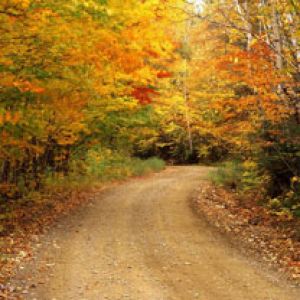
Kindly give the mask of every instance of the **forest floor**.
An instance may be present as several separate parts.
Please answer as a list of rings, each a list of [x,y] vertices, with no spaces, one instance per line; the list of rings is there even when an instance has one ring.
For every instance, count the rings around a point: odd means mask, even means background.
[[[129,299],[136,300],[188,300],[192,299],[209,300],[271,300],[298,300],[300,291],[281,276],[250,256],[246,256],[222,234],[203,218],[199,218],[190,207],[191,200],[195,195],[196,189],[207,184],[205,179],[210,169],[206,167],[190,166],[188,167],[170,167],[160,173],[145,177],[133,179],[119,185],[113,186],[94,194],[93,199],[85,206],[76,210],[73,214],[63,218],[36,244],[33,259],[20,267],[16,277],[10,282],[11,286],[22,286],[24,290],[19,290],[23,299],[52,300],[105,300]]]

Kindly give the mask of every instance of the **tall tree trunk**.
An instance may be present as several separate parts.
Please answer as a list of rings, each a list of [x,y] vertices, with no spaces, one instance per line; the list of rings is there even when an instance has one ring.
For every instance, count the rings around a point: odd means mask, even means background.
[[[185,68],[184,89],[185,109],[185,115],[187,127],[188,139],[190,155],[192,154],[193,150],[193,142],[191,130],[189,104],[189,98],[188,79],[189,74],[188,65],[188,57],[185,57]],[[187,47],[189,44],[189,32],[191,24],[191,22],[189,19],[186,21],[185,28],[185,32],[184,41]]]
[[[1,178],[1,182],[3,183],[7,183],[9,182],[10,172],[10,161],[6,159],[5,159],[2,166]]]

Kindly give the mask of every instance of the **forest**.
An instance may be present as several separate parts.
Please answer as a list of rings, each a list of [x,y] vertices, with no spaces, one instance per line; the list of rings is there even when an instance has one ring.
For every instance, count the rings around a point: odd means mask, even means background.
[[[259,190],[271,197],[273,206],[286,206],[299,215],[300,123],[299,77],[300,66],[299,31],[299,2],[294,0],[276,1],[206,1],[189,4],[177,0],[126,1],[120,6],[118,1],[92,0],[85,1],[27,0],[5,0],[0,5],[1,31],[0,75],[1,81],[0,124],[1,128],[0,161],[1,201],[18,198],[41,188],[47,183],[67,177],[110,177],[109,173],[131,174],[133,166],[139,164],[137,158],[159,157],[173,163],[212,163],[226,161],[216,174],[215,179],[243,190]]]
[[[165,165],[208,165],[214,167],[209,177],[215,184],[248,197],[253,203],[262,205],[284,219],[300,218],[300,2],[296,0],[209,0],[195,1],[173,0],[94,0],[0,0],[0,209],[0,221],[10,217],[12,205],[20,200],[33,202],[34,198],[57,185],[65,186],[85,182],[105,182],[143,174],[163,169]],[[10,230],[0,225],[0,233],[6,234]]]

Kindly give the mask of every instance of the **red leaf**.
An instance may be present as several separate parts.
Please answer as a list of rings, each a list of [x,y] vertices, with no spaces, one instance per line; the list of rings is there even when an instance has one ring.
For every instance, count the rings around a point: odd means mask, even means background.
[[[152,100],[151,96],[158,95],[159,93],[152,88],[146,87],[137,87],[133,90],[132,95],[132,96],[138,100],[140,104],[148,104],[152,102]]]
[[[172,77],[172,73],[167,71],[161,71],[157,73],[157,78],[168,78]]]

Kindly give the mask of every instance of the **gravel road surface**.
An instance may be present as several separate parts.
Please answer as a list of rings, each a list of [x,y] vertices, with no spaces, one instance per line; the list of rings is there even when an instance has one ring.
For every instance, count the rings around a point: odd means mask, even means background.
[[[90,204],[60,222],[44,237],[35,260],[24,268],[17,277],[18,281],[29,280],[31,286],[24,294],[24,299],[51,300],[100,300],[104,299],[145,300],[294,300],[300,300],[299,290],[279,282],[277,275],[266,269],[251,259],[244,256],[213,228],[195,215],[189,205],[190,199],[196,188],[200,186],[210,168],[189,165],[188,167],[169,167],[165,171],[147,177],[133,179],[96,194]]]

